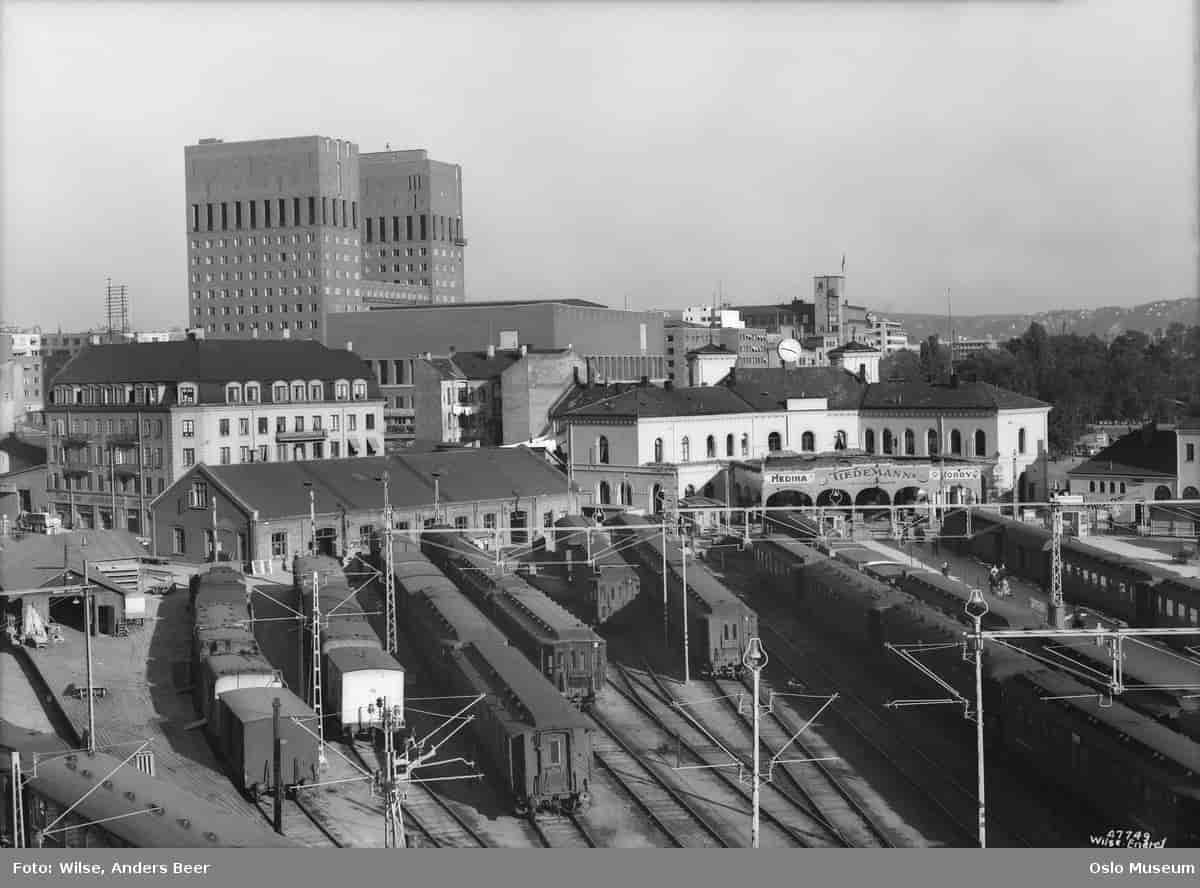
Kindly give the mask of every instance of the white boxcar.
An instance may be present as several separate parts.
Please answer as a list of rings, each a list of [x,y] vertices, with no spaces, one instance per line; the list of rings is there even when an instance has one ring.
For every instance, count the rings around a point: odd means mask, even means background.
[[[326,676],[329,699],[327,712],[336,714],[342,732],[357,733],[379,725],[380,715],[374,704],[381,698],[386,699],[390,707],[399,707],[398,711],[403,718],[405,673],[402,666],[387,652],[374,648],[336,648],[326,653]]]

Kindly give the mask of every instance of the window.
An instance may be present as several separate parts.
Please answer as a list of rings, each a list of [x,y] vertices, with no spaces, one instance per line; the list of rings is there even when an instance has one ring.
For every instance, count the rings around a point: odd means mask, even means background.
[[[288,553],[287,531],[278,531],[271,534],[271,552],[273,557],[286,557]]]
[[[463,530],[467,529],[468,525],[468,518],[464,515],[460,515],[454,517],[454,526],[456,529]]]
[[[189,492],[189,507],[195,509],[204,509],[208,507],[208,483],[200,479],[192,482]]]
[[[299,402],[304,400],[306,388],[304,383],[294,383],[291,388],[292,400]]]
[[[745,457],[749,456],[749,434],[743,434],[741,438],[741,456]]]
[[[734,449],[735,446],[734,441],[734,436],[731,434],[727,434],[725,445],[725,455],[732,458],[735,454]]]
[[[287,396],[288,388],[286,384],[282,383],[278,383],[273,388],[273,401],[276,403],[282,403],[287,401]]]
[[[219,460],[221,465],[229,465],[231,461],[231,448],[226,446],[227,447],[221,447],[219,453]]]
[[[243,463],[253,462],[253,452],[249,446],[241,446],[239,449],[239,461]]]
[[[1186,446],[1186,461],[1191,462],[1195,461],[1195,443],[1187,443]]]
[[[231,383],[226,386],[226,397],[227,403],[236,404],[241,402],[242,396],[242,388],[239,384]]]
[[[189,385],[180,385],[178,391],[180,405],[191,405],[196,403],[196,391],[194,387]]]
[[[172,529],[172,553],[178,555],[185,554],[185,530],[181,527],[176,527]]]
[[[230,420],[227,418],[223,418],[219,420],[219,435],[223,437],[229,436],[230,432]]]
[[[938,434],[936,430],[931,429],[927,431],[927,454],[930,456],[937,456],[939,452],[939,445]]]
[[[1089,492],[1096,493],[1096,483],[1094,480],[1089,482]]]
[[[250,422],[248,417],[239,418],[239,436],[248,436],[250,433]]]
[[[987,444],[986,433],[982,430],[976,430],[974,437],[974,455],[978,457],[985,457],[987,454]]]
[[[633,496],[632,485],[628,482],[623,482],[621,486],[621,503],[624,505],[633,505]]]
[[[303,432],[305,428],[304,416],[294,416],[294,423],[293,427],[295,432]]]
[[[653,460],[655,463],[659,463],[663,462],[663,438],[656,438],[653,447]]]
[[[768,450],[771,452],[776,452],[782,450],[782,438],[779,432],[771,432],[768,437]]]
[[[347,417],[347,431],[357,431],[357,414],[349,414]]]
[[[710,435],[706,437],[706,458],[712,459],[716,457],[716,441],[714,436]]]
[[[496,513],[485,513],[483,517],[483,525],[485,529],[494,530],[496,527]]]
[[[336,414],[330,415],[330,422],[329,427],[330,431],[337,432],[340,428],[340,417]]]
[[[815,436],[813,432],[809,431],[802,432],[801,441],[801,449],[805,452],[815,452]]]
[[[950,440],[950,451],[952,455],[962,455],[962,437],[960,431],[956,429],[951,431]]]
[[[915,442],[915,432],[911,429],[906,429],[904,433],[904,455],[915,455],[916,451]]]
[[[184,448],[182,452],[182,461],[184,466],[187,467],[193,466],[196,462],[195,457],[195,449],[191,448]]]
[[[685,435],[680,442],[680,455],[681,462],[688,462],[690,459],[690,439]]]
[[[1026,432],[1025,428],[1020,428],[1018,431],[1018,452],[1022,454],[1026,453]]]
[[[312,382],[309,386],[309,394],[310,400],[316,401],[320,401],[324,399],[322,382]],[[299,305],[297,311],[302,310]]]
[[[194,421],[192,420],[182,420],[182,430],[181,435],[185,438],[191,438],[195,436]]]
[[[1126,483],[1124,482],[1120,482],[1120,491],[1121,495],[1126,493]]]
[[[356,380],[353,385],[353,400],[365,400],[367,396],[367,383],[363,380]]]
[[[268,462],[268,445],[259,445],[257,449],[257,461],[262,462]]]
[[[611,492],[609,483],[606,481],[600,481],[598,487],[598,499],[600,504],[611,504]]]

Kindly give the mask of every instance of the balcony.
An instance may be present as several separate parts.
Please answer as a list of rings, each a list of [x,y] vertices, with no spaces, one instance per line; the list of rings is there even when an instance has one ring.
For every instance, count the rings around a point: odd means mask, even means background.
[[[63,447],[70,448],[80,448],[88,446],[91,442],[91,437],[85,433],[79,432],[71,432],[64,435],[59,439]]]
[[[136,476],[140,474],[140,470],[136,463],[120,463],[111,467],[112,472],[119,476]]]
[[[89,475],[89,470],[87,467],[78,465],[64,465],[62,469],[62,475],[65,477],[83,477]]]
[[[139,442],[139,437],[136,431],[121,431],[108,434],[105,439],[108,446],[117,448],[134,447],[138,446]]]
[[[291,431],[293,432],[279,431],[275,433],[275,440],[279,443],[307,442],[312,441],[324,441],[328,436],[328,431],[325,429],[314,429],[306,431]]]
[[[468,241],[467,238],[461,236],[453,240],[454,245],[458,247],[464,247],[468,245]]]

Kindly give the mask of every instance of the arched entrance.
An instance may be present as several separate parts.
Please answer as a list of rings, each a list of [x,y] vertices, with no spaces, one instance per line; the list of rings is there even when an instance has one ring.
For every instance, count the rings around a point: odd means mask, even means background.
[[[916,504],[921,499],[924,492],[921,488],[912,486],[902,488],[896,492],[893,502],[895,506],[904,506]]]
[[[1168,500],[1172,498],[1172,494],[1170,488],[1164,485],[1160,485],[1155,488],[1154,497],[1155,500]]]
[[[855,505],[861,507],[886,507],[891,505],[891,500],[888,493],[880,487],[871,487],[860,491],[855,500]]]
[[[821,492],[817,497],[815,506],[824,507],[838,506],[843,507],[850,506],[853,501],[851,497],[846,491],[839,489],[828,489]]]
[[[1200,490],[1199,492],[1195,486],[1189,486],[1184,488],[1182,495],[1182,499],[1200,499]]]
[[[784,490],[771,495],[766,502],[767,507],[781,507],[804,508],[814,506],[811,496],[803,492],[794,490]]]

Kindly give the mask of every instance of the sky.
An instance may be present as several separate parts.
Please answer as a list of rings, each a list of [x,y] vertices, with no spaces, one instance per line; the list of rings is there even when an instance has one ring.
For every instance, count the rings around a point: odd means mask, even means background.
[[[949,292],[955,315],[1121,305],[1197,296],[1197,28],[1193,0],[1062,0],[1058,2],[912,2],[612,3],[162,2],[135,4],[0,0],[0,176],[0,322],[78,329],[103,323],[105,278],[128,285],[133,325],[144,330],[185,323],[187,288],[183,147],[210,136],[230,141],[313,134],[353,140],[363,152],[416,146],[463,167],[466,291],[469,300],[572,297],[632,308],[670,308],[710,302],[717,290],[732,304],[811,298],[813,275],[838,273],[844,254],[849,301],[883,311],[945,312]]]

